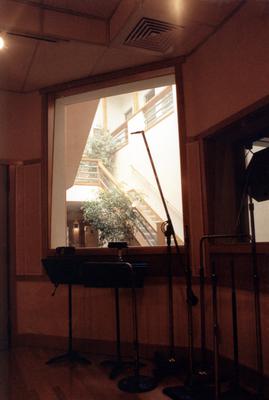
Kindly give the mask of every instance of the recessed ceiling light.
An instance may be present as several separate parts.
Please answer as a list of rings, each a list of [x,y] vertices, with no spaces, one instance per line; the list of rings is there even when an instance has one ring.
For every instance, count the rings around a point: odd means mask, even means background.
[[[0,36],[0,50],[2,50],[5,46],[5,42],[2,36]]]

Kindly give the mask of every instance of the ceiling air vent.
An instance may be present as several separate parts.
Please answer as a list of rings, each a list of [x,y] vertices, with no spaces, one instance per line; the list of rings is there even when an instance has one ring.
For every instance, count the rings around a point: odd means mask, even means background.
[[[166,22],[149,18],[144,17],[138,22],[134,28],[127,37],[124,42],[125,45],[132,46],[163,53],[169,50],[169,49],[173,44],[173,40],[175,36],[179,30],[183,29],[183,27]]]

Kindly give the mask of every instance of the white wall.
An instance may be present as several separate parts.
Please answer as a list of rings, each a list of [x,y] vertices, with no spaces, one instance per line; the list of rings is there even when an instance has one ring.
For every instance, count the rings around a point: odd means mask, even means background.
[[[181,184],[181,178],[179,148],[177,117],[177,113],[174,112],[151,128],[145,131],[146,137],[164,196],[168,203],[171,216],[176,231],[183,239]],[[144,118],[141,111],[128,122],[129,144],[116,153],[115,174],[116,178],[122,183],[124,188],[134,188],[143,195],[145,200],[158,215],[164,220],[166,220],[166,216],[147,151],[141,134],[135,135],[129,133],[144,129]]]
[[[107,99],[107,109],[108,127],[111,134],[118,126],[125,122],[125,118],[124,113],[128,111],[132,106],[133,108],[133,97],[132,93],[127,93],[129,94],[125,94],[109,97]]]

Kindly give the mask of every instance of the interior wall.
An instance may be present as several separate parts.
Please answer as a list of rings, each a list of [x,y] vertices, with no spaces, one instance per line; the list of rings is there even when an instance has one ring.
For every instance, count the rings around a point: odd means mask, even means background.
[[[47,345],[50,337],[67,337],[68,331],[68,293],[66,285],[60,285],[56,292],[55,296],[51,296],[54,286],[49,282],[29,282],[17,281],[17,302],[18,306],[17,333],[21,336],[43,337],[43,344]],[[86,288],[82,286],[73,286],[73,338],[89,339],[93,341],[111,342],[115,340],[115,326],[114,289],[94,288]],[[168,299],[168,287],[165,279],[146,278],[144,288],[137,289],[138,324],[139,340],[141,344],[160,346],[169,346]],[[186,293],[185,288],[179,278],[174,280],[174,323],[175,345],[181,347],[187,347],[187,330]],[[132,343],[133,338],[132,319],[132,298],[130,289],[120,289],[120,303],[121,337],[123,343]],[[199,307],[193,308],[194,316],[194,341],[196,348],[199,344]],[[95,352],[94,343],[91,351]]]
[[[40,163],[16,167],[16,184],[15,219],[16,223],[15,234],[16,260],[16,265],[15,267],[17,275],[40,275],[42,271],[41,262],[42,247],[41,212],[41,167]]]
[[[247,1],[240,10],[197,51],[189,57],[183,67],[183,71],[185,95],[186,117],[187,134],[189,137],[197,135],[269,94],[268,68],[269,58],[268,44],[269,16],[266,2],[260,1]]]
[[[8,201],[7,203],[8,197],[7,189],[8,169],[6,166],[1,166],[0,169],[0,231],[0,350],[6,349],[8,345],[8,289],[7,285],[8,279],[8,269],[7,246],[8,242],[7,233],[8,229],[7,227]]]
[[[0,129],[1,133],[0,138],[0,159],[10,159],[25,160],[39,158],[41,157],[41,97],[38,93],[24,94],[19,94],[1,91],[0,92]]]
[[[25,161],[41,158],[41,97],[38,93],[24,94],[18,94],[0,91],[0,158],[3,159]],[[36,272],[40,273],[41,245],[41,173],[40,166],[35,164],[17,167],[16,174],[17,187],[16,188],[16,219],[16,239],[13,244],[17,247],[11,250],[16,251],[16,269],[17,273]]]
[[[199,265],[199,238],[204,234],[208,234],[206,221],[205,208],[203,203],[206,198],[203,186],[203,141],[198,139],[200,134],[205,134],[209,129],[212,133],[214,126],[237,114],[248,107],[269,96],[269,83],[267,74],[269,58],[268,45],[269,17],[266,2],[248,1],[241,7],[239,11],[212,36],[208,41],[189,57],[183,67],[184,94],[186,119],[186,130],[188,154],[188,178],[191,233],[192,245],[194,249],[193,268],[197,270]],[[246,289],[238,292],[240,362],[252,368],[256,368],[255,321],[253,306],[253,290],[251,286]],[[219,290],[218,310],[221,321],[221,343],[220,350],[222,355],[232,357],[232,343],[230,289],[224,287]],[[265,316],[268,300],[268,294],[264,292],[261,296],[262,318],[262,330],[263,340],[268,329]],[[212,323],[209,319],[211,302],[209,294],[206,306],[208,335],[212,337]],[[268,350],[264,340],[264,363],[265,371],[268,375]],[[241,269],[239,279],[244,280],[245,271]],[[226,268],[218,261],[217,265],[225,272]],[[209,349],[211,343],[206,343]]]
[[[11,187],[11,195],[10,208],[11,218],[14,224],[11,228],[14,234],[11,239],[11,266],[10,275],[13,279],[17,274],[40,274],[41,270],[41,177],[40,164],[33,164],[24,166],[14,167],[14,175],[17,183],[16,192],[14,187]],[[27,161],[41,158],[41,98],[38,93],[24,94],[25,95],[0,91],[0,159],[11,160]],[[17,324],[17,309],[15,284],[11,283],[12,337],[14,336]],[[19,300],[23,302],[26,301],[27,297]]]
[[[184,98],[185,106],[189,183],[190,227],[192,243],[192,261],[194,270],[199,266],[199,238],[204,234],[209,233],[205,214],[205,193],[201,184],[203,177],[202,143],[193,138],[206,131],[265,97],[269,95],[269,83],[266,72],[268,68],[269,58],[268,43],[269,17],[265,2],[250,1],[245,3],[233,17],[229,20],[196,51],[188,58],[183,66]]]
[[[188,138],[196,135],[258,100],[268,95],[269,83],[266,72],[269,59],[268,44],[268,16],[264,11],[264,2],[248,2],[245,6],[197,51],[187,61],[183,68],[184,85],[185,89],[186,123]],[[41,99],[37,93],[21,95],[0,92],[0,157],[23,159],[41,157]],[[24,282],[23,280],[17,283],[18,328],[20,333],[55,334],[54,326],[59,335],[64,335],[63,320],[66,316],[62,313],[66,299],[63,289],[61,297],[54,298],[50,297],[51,286],[45,282]],[[189,181],[192,182],[190,205],[193,232],[202,232],[202,188],[198,185],[201,181],[199,169],[199,149],[195,144],[191,151],[193,156],[189,160]],[[105,306],[107,297],[112,301],[112,296],[101,291],[97,293],[83,290],[76,295],[82,298],[83,309],[79,309],[81,322],[91,323],[87,319],[88,311],[85,307],[91,307],[88,302],[88,296],[97,296],[101,306],[92,311],[92,326],[81,325],[81,334],[96,337],[95,318],[99,318],[98,326],[106,339],[107,337],[102,327],[102,313],[96,314],[101,310],[106,310]],[[141,305],[144,320],[148,322],[152,312],[161,313],[166,304],[161,301],[165,295],[164,287],[149,288],[145,288],[146,303]],[[168,320],[159,319],[161,324],[157,327],[149,322],[143,327],[142,340],[152,337],[152,331],[156,336],[155,340],[161,343],[162,333]],[[255,350],[252,345],[253,340],[246,339],[244,351],[248,351],[253,360]],[[29,244],[36,232],[41,232],[41,225],[33,225],[32,234],[25,238]],[[181,289],[176,288],[177,304],[184,304],[184,299]],[[222,317],[227,321],[226,304],[225,301],[220,304]],[[246,301],[250,301],[249,292],[242,292],[242,296],[246,295]],[[154,295],[160,301],[154,303]],[[177,321],[177,327],[180,327],[181,321]],[[51,317],[49,325],[47,316]],[[253,330],[253,324],[248,328]],[[104,295],[103,300],[98,297]],[[268,303],[264,297],[264,304]]]

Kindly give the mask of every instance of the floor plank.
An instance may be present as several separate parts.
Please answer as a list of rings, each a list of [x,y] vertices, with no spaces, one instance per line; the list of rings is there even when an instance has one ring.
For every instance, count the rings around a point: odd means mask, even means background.
[[[131,369],[127,370],[115,380],[109,379],[109,370],[100,366],[101,359],[95,356],[91,365],[73,364],[64,362],[51,365],[47,365],[46,362],[49,358],[55,355],[52,351],[43,349],[23,348],[18,348],[11,351],[0,351],[0,400],[7,400],[107,400],[162,400],[169,399],[162,392],[162,388],[168,385],[174,385],[179,384],[179,380],[174,377],[170,377],[165,380],[155,389],[147,393],[130,394],[119,390],[117,384],[118,380],[134,373]],[[152,367],[148,361],[147,366],[140,371],[144,375],[151,375],[152,371]]]

